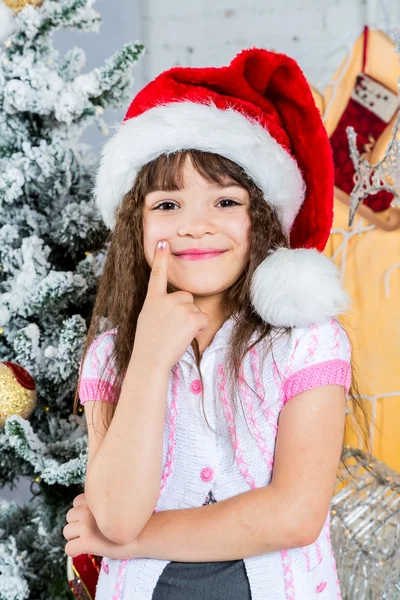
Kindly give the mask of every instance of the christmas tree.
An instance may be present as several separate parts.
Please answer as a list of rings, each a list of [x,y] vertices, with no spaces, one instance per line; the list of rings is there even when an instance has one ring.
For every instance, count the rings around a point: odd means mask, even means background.
[[[126,45],[100,68],[84,74],[85,54],[75,47],[62,57],[53,46],[53,32],[61,28],[74,28],[85,31],[97,31],[101,20],[89,0],[7,0],[7,6],[0,2],[0,362],[0,485],[14,489],[19,476],[31,477],[32,500],[23,506],[0,499],[0,600],[59,600],[73,597],[67,581],[65,539],[62,532],[73,498],[83,491],[87,460],[87,438],[82,408],[77,416],[71,414],[81,355],[105,252],[105,232],[91,194],[97,159],[80,139],[85,128],[96,122],[105,134],[106,125],[101,116],[106,107],[125,105],[131,97],[132,68],[144,51],[139,43]],[[18,364],[29,372],[37,386],[20,385],[5,361]]]

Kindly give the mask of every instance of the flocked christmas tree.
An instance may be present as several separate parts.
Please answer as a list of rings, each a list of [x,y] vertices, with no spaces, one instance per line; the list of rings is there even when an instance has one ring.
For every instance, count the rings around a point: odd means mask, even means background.
[[[100,68],[81,74],[86,59],[82,50],[74,47],[63,57],[53,47],[52,33],[59,28],[73,28],[96,32],[101,21],[90,0],[8,0],[9,9],[0,1],[0,362],[0,487],[8,484],[13,490],[20,475],[32,478],[32,501],[23,506],[0,498],[0,600],[59,600],[73,597],[67,581],[65,543],[62,532],[73,498],[82,492],[87,460],[87,437],[82,413],[77,417],[71,414],[79,364],[98,279],[104,259],[104,230],[91,196],[92,179],[97,159],[80,139],[85,128],[96,121],[104,131],[106,126],[100,115],[106,107],[126,104],[131,96],[132,68],[144,51],[139,43],[126,45]],[[36,399],[32,383],[15,368],[5,365],[4,361],[15,363],[27,370],[36,384]]]

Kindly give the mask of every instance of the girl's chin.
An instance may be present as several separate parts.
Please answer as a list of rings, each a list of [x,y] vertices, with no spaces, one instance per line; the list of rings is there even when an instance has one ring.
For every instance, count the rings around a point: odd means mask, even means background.
[[[190,293],[194,296],[201,297],[206,297],[214,295],[221,293],[230,287],[227,283],[226,287],[221,287],[220,282],[214,286],[211,285],[206,287],[197,285],[191,285],[190,282],[183,283],[183,282],[176,283],[171,281],[171,285],[178,290],[182,290],[186,291]]]

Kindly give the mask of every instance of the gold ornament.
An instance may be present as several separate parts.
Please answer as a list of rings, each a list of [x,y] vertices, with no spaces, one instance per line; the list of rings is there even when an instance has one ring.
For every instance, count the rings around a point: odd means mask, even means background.
[[[37,398],[35,381],[25,369],[15,363],[9,362],[2,362],[0,365],[0,427],[4,427],[5,422],[8,417],[12,415],[18,415],[24,418],[28,418],[35,408]]]
[[[36,8],[40,7],[43,3],[43,0],[4,0],[5,4],[12,10],[16,13],[17,13],[28,5],[31,5]]]

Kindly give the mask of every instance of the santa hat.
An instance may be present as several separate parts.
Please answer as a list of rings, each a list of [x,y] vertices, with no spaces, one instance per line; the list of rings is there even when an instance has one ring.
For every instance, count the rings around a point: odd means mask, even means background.
[[[348,296],[341,287],[335,265],[321,253],[328,239],[333,219],[333,161],[329,140],[307,82],[298,64],[289,56],[255,48],[241,51],[228,66],[217,68],[192,68],[176,67],[162,73],[142,89],[132,102],[122,123],[104,147],[95,185],[95,197],[105,223],[111,230],[115,223],[115,209],[132,186],[141,167],[158,156],[187,149],[196,149],[221,155],[239,164],[264,193],[265,201],[274,206],[284,229],[289,234],[290,248],[273,249],[253,274],[251,289],[252,304],[264,321],[276,326],[305,326],[323,321],[342,312],[348,304]]]

